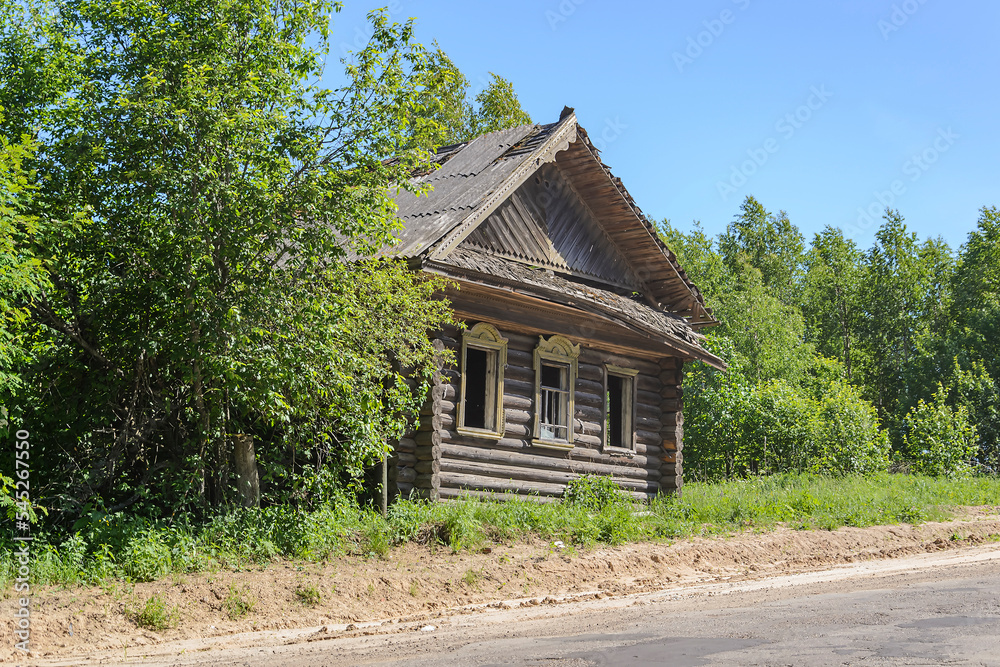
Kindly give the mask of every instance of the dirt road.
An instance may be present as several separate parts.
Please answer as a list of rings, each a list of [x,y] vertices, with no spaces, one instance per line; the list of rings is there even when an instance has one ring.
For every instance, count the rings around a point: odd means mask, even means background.
[[[448,554],[410,549],[397,550],[388,560],[339,561],[309,573],[289,563],[254,572],[219,572],[135,587],[133,599],[158,589],[184,605],[182,626],[161,634],[137,629],[111,591],[50,591],[38,607],[47,643],[27,661],[13,653],[3,657],[8,664],[69,665],[128,664],[161,665],[287,665],[291,667],[346,664],[530,664],[563,665],[642,664],[707,664],[726,652],[743,651],[738,663],[796,664],[820,662],[766,653],[782,646],[818,647],[845,663],[908,660],[913,648],[887,649],[901,631],[915,637],[934,634],[935,622],[951,624],[942,634],[970,633],[992,648],[1000,665],[995,626],[1000,609],[982,600],[1000,600],[999,590],[957,583],[953,580],[984,578],[971,569],[955,575],[953,568],[981,567],[995,582],[1000,571],[1000,521],[993,507],[947,523],[823,531],[779,531],[658,544],[632,545],[568,554],[551,545],[494,546],[489,553]],[[219,612],[217,598],[233,581],[256,587],[263,602],[248,619],[228,622]],[[322,606],[308,609],[294,598],[295,581],[326,582]],[[935,581],[944,588],[931,588],[912,600],[904,595],[886,610],[878,606],[895,595],[870,591],[918,592]],[[837,612],[828,612],[825,596],[858,593]],[[866,638],[869,654],[834,654]],[[841,635],[849,645],[832,648],[815,637]],[[660,656],[690,654],[692,662],[658,661]],[[637,656],[621,662],[616,651],[633,646]],[[926,600],[951,599],[938,613]],[[924,617],[905,617],[904,609],[928,611]],[[866,629],[862,638],[850,638],[851,627]],[[787,629],[816,627],[812,636]]]

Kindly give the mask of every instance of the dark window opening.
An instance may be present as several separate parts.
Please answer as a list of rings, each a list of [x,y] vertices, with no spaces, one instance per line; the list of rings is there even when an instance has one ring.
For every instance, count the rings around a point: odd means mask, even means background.
[[[488,368],[489,360],[489,352],[475,348],[467,347],[464,372],[465,378],[464,427],[487,429]]]
[[[626,447],[624,434],[625,414],[626,407],[624,399],[624,378],[610,374],[607,379],[607,413],[608,445],[612,447]]]

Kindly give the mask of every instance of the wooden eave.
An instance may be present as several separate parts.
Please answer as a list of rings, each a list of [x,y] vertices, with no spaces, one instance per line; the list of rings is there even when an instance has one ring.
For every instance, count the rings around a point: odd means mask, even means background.
[[[726,363],[700,346],[653,329],[622,314],[609,307],[605,307],[598,303],[576,299],[559,291],[536,285],[526,285],[489,274],[463,269],[443,262],[427,261],[420,267],[425,272],[449,278],[459,284],[459,293],[465,308],[470,308],[470,299],[465,297],[474,294],[489,294],[498,292],[517,297],[519,302],[524,300],[549,310],[555,309],[569,317],[578,317],[581,311],[640,337],[635,344],[622,346],[621,336],[611,336],[598,339],[603,345],[617,347],[630,353],[637,353],[654,358],[658,356],[648,345],[651,340],[666,347],[671,355],[692,360],[699,360],[719,370],[726,370]],[[478,310],[473,314],[484,315],[488,310]]]
[[[700,293],[680,267],[676,256],[661,240],[653,224],[644,217],[618,178],[614,178],[601,162],[581,127],[579,133],[580,139],[556,156],[556,163],[601,222],[611,239],[621,250],[637,275],[646,276],[645,285],[649,291],[647,296],[665,310],[687,318],[692,327],[699,328],[717,324]]]

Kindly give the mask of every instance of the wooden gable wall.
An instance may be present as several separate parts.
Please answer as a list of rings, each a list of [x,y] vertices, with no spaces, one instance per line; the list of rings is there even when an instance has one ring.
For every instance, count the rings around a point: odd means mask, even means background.
[[[623,289],[641,291],[641,285],[625,259],[592,213],[557,166],[550,163],[544,165],[491,214],[461,245],[508,258],[594,280]]]

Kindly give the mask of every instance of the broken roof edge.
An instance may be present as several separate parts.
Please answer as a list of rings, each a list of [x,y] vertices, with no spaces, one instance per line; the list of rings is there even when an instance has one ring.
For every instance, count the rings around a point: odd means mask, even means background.
[[[481,284],[488,285],[498,289],[511,289],[516,292],[558,305],[574,308],[583,312],[590,312],[620,326],[625,325],[635,331],[660,340],[679,357],[695,361],[701,361],[718,370],[724,371],[728,368],[724,360],[708,351],[698,342],[685,340],[675,333],[654,327],[613,306],[594,299],[586,299],[587,309],[574,302],[579,298],[567,294],[556,288],[500,276],[488,271],[438,260],[428,260],[419,264],[410,264],[415,268],[455,280],[475,280]],[[688,327],[692,336],[701,341],[705,336],[696,332],[688,321],[677,315],[656,310],[647,305],[637,303],[637,305],[674,320],[676,326]]]
[[[691,294],[695,303],[699,305],[701,312],[698,318],[690,317],[689,324],[695,328],[705,328],[718,325],[719,321],[712,317],[712,311],[705,303],[704,296],[700,290],[688,276],[674,253],[666,244],[659,235],[655,223],[649,220],[638,206],[620,178],[614,176],[610,167],[603,162],[600,157],[600,151],[591,141],[585,128],[578,126],[579,136],[595,161],[605,173],[621,198],[626,203],[640,223],[660,250],[665,260],[676,276],[687,288]]]

